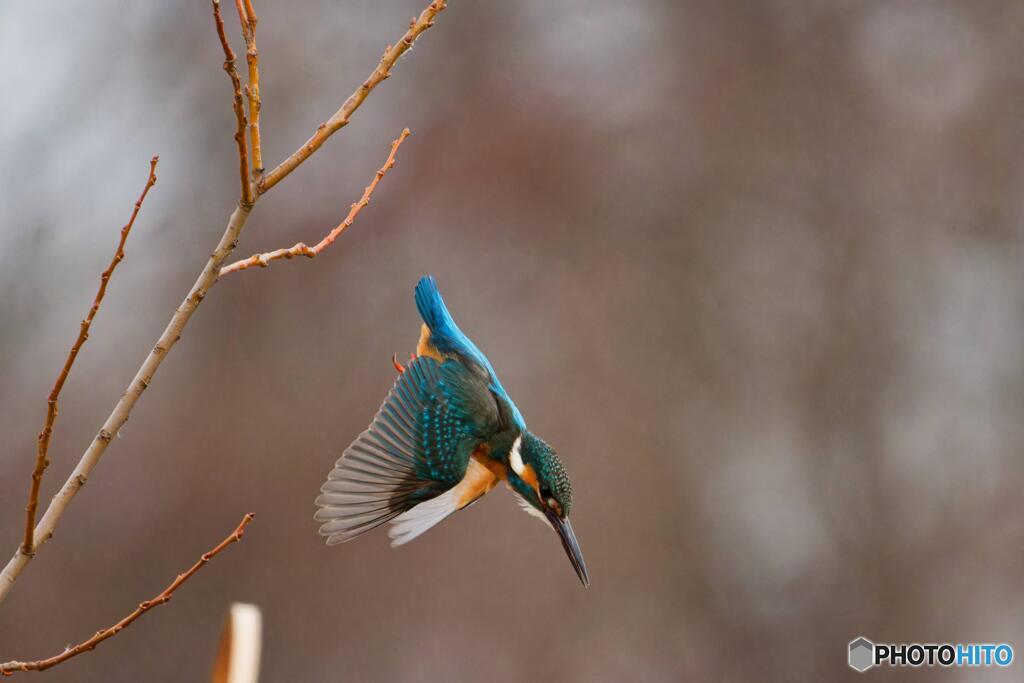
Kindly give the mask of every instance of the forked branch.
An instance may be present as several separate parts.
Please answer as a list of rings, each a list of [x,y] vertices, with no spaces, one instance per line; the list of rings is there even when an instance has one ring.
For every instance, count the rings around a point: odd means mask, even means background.
[[[220,0],[212,0],[214,18],[219,39],[221,43],[225,58],[223,66],[231,81],[233,92],[233,108],[236,118],[236,132],[234,137],[238,149],[240,172],[241,198],[240,205],[248,208],[252,206],[254,199],[253,188],[249,178],[249,164],[246,137],[246,117],[244,109],[240,77],[235,66],[236,57],[229,44],[220,10]],[[240,20],[243,11],[240,6]]]
[[[200,556],[199,560],[183,573],[178,575],[163,591],[154,597],[139,604],[137,608],[114,625],[96,632],[92,637],[72,647],[67,648],[59,654],[45,659],[34,661],[11,661],[0,664],[0,673],[6,676],[21,671],[42,671],[83,653],[92,650],[100,643],[118,633],[154,607],[168,603],[176,590],[225,548],[241,539],[248,524],[253,520],[254,514],[250,513],[244,516],[236,529],[214,548]]]
[[[236,128],[235,139],[238,147],[241,195],[222,235],[192,286],[101,427],[58,492],[51,501],[34,529],[32,549],[36,551],[51,538],[58,523],[99,462],[113,438],[127,421],[133,409],[173,347],[180,339],[195,311],[218,280],[222,267],[235,247],[256,200],[295,169],[323,144],[329,136],[344,125],[374,87],[387,77],[398,59],[426,29],[433,25],[434,17],[446,7],[446,0],[434,0],[412,23],[398,44],[389,47],[373,72],[306,144],[257,183],[250,182],[246,137],[246,121],[239,77],[234,65],[235,56],[228,43],[220,10],[220,0],[212,0],[216,30],[225,55],[224,67],[231,79]],[[33,554],[23,552],[20,542],[17,551],[0,572],[0,602],[4,599],[21,573],[32,559]],[[243,6],[245,21],[244,31],[255,31],[255,14],[252,10],[252,0],[235,0]],[[344,223],[332,232],[334,238],[348,225]],[[328,234],[327,245],[334,239]]]
[[[221,277],[231,273],[247,269],[255,266],[267,267],[271,261],[282,259],[291,259],[297,256],[312,258],[331,245],[344,230],[351,226],[360,212],[368,203],[379,182],[394,165],[396,152],[404,140],[411,134],[407,127],[392,144],[390,153],[385,163],[376,173],[372,181],[365,189],[359,201],[351,205],[350,210],[346,218],[333,229],[318,243],[312,247],[300,242],[289,248],[282,248],[270,252],[260,253],[223,267],[220,272]]]
[[[327,121],[319,125],[316,131],[305,144],[271,171],[265,175],[257,185],[257,195],[263,194],[292,172],[321,146],[330,136],[349,122],[351,116],[376,86],[391,75],[391,70],[399,59],[413,44],[422,33],[434,25],[434,18],[447,7],[447,0],[433,0],[410,24],[409,28],[398,43],[388,46],[376,68],[359,87]]]
[[[121,229],[119,242],[112,259],[106,270],[101,274],[99,287],[92,304],[85,318],[81,321],[79,333],[69,352],[62,369],[54,384],[47,401],[47,412],[44,425],[37,438],[37,455],[31,483],[27,507],[24,534],[21,551],[28,556],[34,551],[34,526],[42,477],[49,464],[48,453],[52,432],[58,413],[58,399],[80,350],[88,338],[90,328],[104,298],[109,281],[114,271],[125,255],[125,244],[136,218],[149,191],[156,182],[156,168],[159,158],[155,155],[150,162],[150,172],[142,193],[136,202],[128,222]]]

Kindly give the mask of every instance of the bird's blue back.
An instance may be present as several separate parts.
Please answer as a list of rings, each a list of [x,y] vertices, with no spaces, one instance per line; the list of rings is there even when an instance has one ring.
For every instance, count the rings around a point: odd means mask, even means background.
[[[501,384],[493,367],[488,359],[468,337],[459,329],[446,306],[433,277],[428,275],[421,278],[415,289],[415,299],[418,310],[424,322],[431,331],[431,343],[443,354],[455,353],[478,365],[489,374],[491,390],[506,401],[511,410],[513,420],[520,429],[526,430],[525,420]]]

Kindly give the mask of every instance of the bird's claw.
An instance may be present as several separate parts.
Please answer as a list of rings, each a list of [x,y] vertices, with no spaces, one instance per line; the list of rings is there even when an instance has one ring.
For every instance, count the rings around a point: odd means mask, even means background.
[[[393,354],[392,361],[393,366],[399,374],[404,374],[406,369],[397,359],[397,354]],[[417,356],[415,353],[410,353],[409,361],[411,362],[416,360]]]

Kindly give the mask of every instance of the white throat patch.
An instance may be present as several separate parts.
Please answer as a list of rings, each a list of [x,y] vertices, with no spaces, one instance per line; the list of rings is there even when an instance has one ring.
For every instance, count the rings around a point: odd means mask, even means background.
[[[525,471],[525,465],[522,459],[521,450],[522,435],[518,435],[512,446],[509,456],[509,462],[514,472],[521,477]]]

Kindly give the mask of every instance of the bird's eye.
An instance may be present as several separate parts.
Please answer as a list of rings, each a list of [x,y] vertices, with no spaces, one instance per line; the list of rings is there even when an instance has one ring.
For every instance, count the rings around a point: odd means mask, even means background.
[[[544,501],[547,507],[554,512],[557,516],[562,517],[563,513],[561,505],[556,499],[552,497],[547,497]]]
[[[561,514],[561,508],[560,504],[554,496],[552,491],[547,486],[541,486],[538,492],[541,500],[544,505],[558,514]]]

